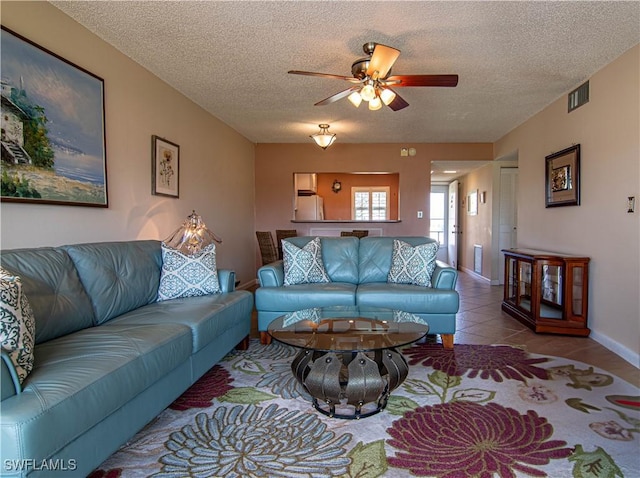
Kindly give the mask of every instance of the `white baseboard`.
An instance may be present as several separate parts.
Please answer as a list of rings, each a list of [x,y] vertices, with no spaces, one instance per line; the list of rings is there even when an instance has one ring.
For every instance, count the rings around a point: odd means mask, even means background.
[[[589,336],[591,338],[616,354],[634,366],[640,368],[640,354],[631,350],[607,336],[596,331],[592,330]]]
[[[250,281],[239,285],[236,288],[236,290],[240,289],[245,290],[251,289],[253,287],[257,285],[257,279],[254,279]]]
[[[461,270],[478,279],[491,283],[490,279],[481,275],[477,273],[473,270],[465,267],[460,267],[460,271]]]

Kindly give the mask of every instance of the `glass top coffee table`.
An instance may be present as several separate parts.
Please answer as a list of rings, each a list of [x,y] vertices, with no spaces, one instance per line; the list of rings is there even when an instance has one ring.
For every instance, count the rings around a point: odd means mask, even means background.
[[[277,318],[267,328],[272,338],[282,343],[301,349],[291,365],[294,376],[313,398],[313,406],[322,413],[331,417],[350,419],[359,419],[378,413],[386,407],[390,393],[404,381],[408,374],[408,364],[397,348],[422,339],[429,331],[428,325],[417,316],[403,311],[371,307],[341,306],[337,307],[313,308],[296,311]]]

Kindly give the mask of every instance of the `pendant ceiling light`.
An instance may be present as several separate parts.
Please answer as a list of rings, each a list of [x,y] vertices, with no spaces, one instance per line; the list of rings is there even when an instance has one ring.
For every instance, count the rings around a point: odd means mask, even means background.
[[[332,144],[333,144],[336,138],[336,134],[329,132],[327,128],[331,127],[327,124],[319,124],[320,131],[317,133],[310,136],[315,142],[320,147],[325,150]]]

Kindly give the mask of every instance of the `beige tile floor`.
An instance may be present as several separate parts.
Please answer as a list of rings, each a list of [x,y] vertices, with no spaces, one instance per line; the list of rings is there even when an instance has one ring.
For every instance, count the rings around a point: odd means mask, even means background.
[[[548,334],[537,334],[501,310],[503,287],[490,285],[485,281],[460,271],[457,289],[460,294],[460,308],[457,318],[457,330],[454,342],[468,344],[506,344],[524,346],[529,352],[563,357],[593,365],[614,374],[640,388],[640,370],[591,338],[563,336]],[[257,317],[254,310],[252,337],[258,337],[257,326]]]
[[[460,308],[457,318],[455,342],[469,344],[499,344],[524,345],[529,352],[563,357],[593,365],[614,374],[636,386],[640,386],[640,370],[591,338],[565,336],[550,334],[537,334],[500,309],[503,296],[503,286],[490,286],[487,282],[461,271],[456,289],[460,294]]]

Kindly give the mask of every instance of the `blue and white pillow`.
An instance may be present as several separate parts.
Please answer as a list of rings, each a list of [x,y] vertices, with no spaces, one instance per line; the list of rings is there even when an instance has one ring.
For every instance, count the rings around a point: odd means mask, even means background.
[[[34,367],[35,319],[31,307],[22,289],[22,282],[18,276],[14,276],[5,270],[0,268],[0,343],[3,350],[7,352],[15,368],[19,382],[22,383]]]
[[[437,242],[412,246],[406,242],[395,239],[393,245],[392,264],[388,276],[388,283],[411,284],[427,287],[432,287],[431,278],[436,266],[436,256],[439,246]]]
[[[178,250],[168,247],[163,242],[162,247],[163,263],[157,301],[163,301],[177,298],[199,296],[217,293],[221,291],[218,277],[216,259],[215,244],[211,244],[195,254],[187,255]]]
[[[305,245],[302,249],[285,240],[282,241],[283,250],[284,272],[284,286],[291,285],[309,283],[326,283],[331,281],[324,267],[322,256],[322,250],[320,238],[316,237]]]

